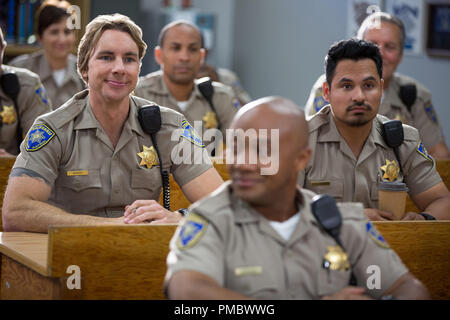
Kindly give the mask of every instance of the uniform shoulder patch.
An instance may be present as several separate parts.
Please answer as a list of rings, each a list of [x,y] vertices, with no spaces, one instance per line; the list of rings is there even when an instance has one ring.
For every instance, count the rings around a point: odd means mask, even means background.
[[[366,221],[366,231],[371,239],[379,246],[383,248],[389,248],[389,245],[384,238],[370,221]]]
[[[28,134],[26,144],[26,151],[33,152],[39,150],[51,141],[55,135],[55,132],[45,124],[36,124],[38,125],[33,125]]]
[[[183,137],[192,143],[201,147],[204,148],[205,146],[202,141],[197,135],[195,132],[194,128],[185,120],[183,120],[181,124],[181,126],[183,130],[182,137]]]
[[[438,119],[436,113],[432,104],[429,104],[424,106],[426,114],[430,120],[434,122],[436,124],[438,124]]]
[[[313,109],[314,113],[316,113],[320,111],[324,106],[328,104],[328,102],[323,96],[323,94],[322,89],[320,89],[316,91],[316,93],[313,104]]]
[[[40,102],[44,105],[48,107],[49,107],[49,103],[45,89],[42,85],[37,85],[39,86],[36,86],[35,90],[34,90],[37,97],[39,101]]]
[[[193,212],[191,212],[186,218],[181,227],[180,231],[178,235],[177,243],[177,247],[181,250],[188,248],[193,247],[205,233],[208,225],[208,221],[202,217]]]
[[[428,153],[425,147],[424,146],[422,141],[419,141],[418,145],[416,149],[416,151],[426,159],[430,161],[433,161],[433,159]]]
[[[233,106],[237,109],[239,109],[241,107],[240,103],[238,99],[234,98],[233,101]]]

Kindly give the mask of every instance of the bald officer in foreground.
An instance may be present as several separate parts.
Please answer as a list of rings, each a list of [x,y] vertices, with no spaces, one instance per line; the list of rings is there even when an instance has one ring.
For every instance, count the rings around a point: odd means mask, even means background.
[[[50,111],[50,103],[47,97],[46,92],[40,80],[38,75],[26,69],[2,65],[4,52],[7,44],[4,39],[2,30],[0,28],[0,75],[1,79],[0,94],[0,156],[6,156],[17,155],[19,152],[19,147],[22,139],[27,133],[36,118],[41,115]],[[17,77],[18,93],[14,102],[14,96],[10,90],[13,89],[11,78],[6,78],[14,75]]]
[[[158,45],[154,50],[154,55],[157,62],[162,69],[140,78],[135,91],[135,95],[182,113],[198,132],[204,133],[207,129],[220,129],[225,140],[226,135],[225,131],[229,126],[234,114],[240,106],[231,88],[217,82],[212,82],[212,98],[213,108],[200,91],[198,81],[196,77],[204,58],[205,52],[202,46],[202,41],[200,31],[194,24],[183,20],[177,20],[167,25],[161,30],[158,41]],[[211,140],[205,136],[204,143],[209,145]],[[194,126],[196,121],[200,123],[201,127]],[[212,150],[208,146],[208,151]]]
[[[383,125],[390,119],[377,114],[379,107],[383,88],[381,55],[377,46],[363,40],[351,39],[337,43],[331,46],[325,61],[327,81],[323,85],[324,96],[330,103],[309,120],[309,145],[313,151],[311,159],[304,170],[299,175],[299,184],[303,187],[318,193],[326,193],[332,195],[338,201],[362,202],[370,219],[375,220],[394,220],[393,213],[378,210],[378,186],[380,182],[404,182],[408,188],[408,194],[422,213],[409,212],[402,218],[406,220],[415,220],[450,219],[450,193],[437,172],[434,159],[428,155],[416,129],[407,125],[400,125],[397,136],[404,136],[397,149],[398,157],[383,136]]]
[[[141,64],[146,48],[141,29],[126,16],[116,14],[98,16],[87,25],[85,34],[80,43],[78,55],[78,70],[90,89],[77,94],[60,108],[37,119],[30,130],[12,170],[3,203],[3,227],[7,231],[47,232],[50,225],[83,225],[137,223],[145,221],[155,223],[177,223],[181,218],[181,212],[170,212],[157,203],[161,189],[161,168],[170,171],[188,199],[194,202],[216,189],[223,181],[210,163],[203,162],[204,151],[200,140],[182,115],[169,109],[155,106],[160,112],[160,118],[147,118],[145,123],[160,121],[160,127],[154,140],[141,125],[138,116],[139,109],[151,102],[130,95],[136,85]],[[181,149],[185,152],[198,153],[202,159],[187,157],[186,161],[175,162],[171,155]],[[159,147],[160,157],[156,154],[156,140]]]
[[[257,160],[255,164],[250,163],[252,149],[235,147],[233,152],[239,156],[241,150],[244,159],[243,163],[236,162],[228,166],[232,181],[226,183],[208,197],[191,206],[190,213],[180,225],[171,242],[165,285],[166,294],[172,299],[243,299],[247,298],[270,299],[361,299],[378,298],[389,295],[399,299],[429,299],[427,289],[413,277],[370,222],[367,221],[361,205],[348,203],[338,205],[343,221],[340,235],[342,247],[324,231],[311,211],[311,202],[315,193],[296,187],[296,176],[307,164],[311,151],[307,144],[307,124],[300,108],[284,98],[270,97],[257,100],[243,107],[234,118],[231,129],[256,129],[259,133],[260,144],[279,145],[279,171],[271,175],[262,175],[262,170],[268,166],[266,157],[256,154]],[[374,264],[381,269],[381,287],[377,289],[367,289],[367,267]],[[356,279],[357,286],[348,286],[352,272]],[[279,130],[279,139],[270,139],[273,130]],[[261,129],[269,130],[266,137]]]
[[[377,12],[367,17],[361,25],[358,31],[357,37],[373,43],[379,46],[383,62],[383,78],[384,82],[382,99],[378,113],[392,119],[401,120],[403,124],[407,124],[418,129],[421,138],[430,155],[436,158],[446,158],[450,156],[437,115],[431,102],[431,92],[416,80],[395,72],[402,59],[405,40],[405,29],[403,23],[399,18],[383,12]],[[312,116],[329,102],[323,96],[323,84],[326,80],[325,75],[321,75],[313,86],[305,108],[306,116]]]

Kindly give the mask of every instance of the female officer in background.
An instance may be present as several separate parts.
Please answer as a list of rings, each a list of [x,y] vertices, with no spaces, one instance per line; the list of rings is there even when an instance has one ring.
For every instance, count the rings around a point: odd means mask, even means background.
[[[76,64],[78,59],[71,53],[74,47],[76,37],[74,29],[70,29],[67,22],[70,17],[68,10],[71,5],[68,1],[45,0],[37,12],[36,22],[37,20],[36,31],[37,39],[44,49],[34,53],[22,55],[12,60],[9,64],[13,66],[25,68],[30,70],[39,75],[50,99],[53,109],[58,108],[68,100],[76,93],[83,90],[85,86],[77,73]]]

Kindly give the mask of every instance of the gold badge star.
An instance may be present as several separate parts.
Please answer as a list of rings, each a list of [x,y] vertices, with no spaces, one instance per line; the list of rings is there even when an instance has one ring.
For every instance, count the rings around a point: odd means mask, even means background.
[[[382,178],[384,179],[388,179],[391,183],[392,182],[398,178],[398,175],[400,170],[398,165],[396,161],[395,160],[391,161],[390,161],[386,159],[386,164],[383,166],[381,166],[381,169],[385,172]]]
[[[157,154],[153,146],[149,148],[144,145],[143,146],[143,151],[136,154],[142,159],[139,165],[146,165],[148,169],[153,167],[151,166],[156,166],[158,163],[158,159]]]
[[[205,116],[202,119],[205,124],[205,128],[209,129],[212,128],[217,128],[217,121],[216,116],[214,112],[206,112]]]
[[[0,116],[2,117],[2,122],[6,124],[11,124],[15,122],[16,120],[16,113],[14,109],[14,106],[3,106],[3,110],[4,111],[0,112]]]
[[[340,246],[327,246],[327,247],[329,251],[328,252],[324,257],[324,259],[331,270],[342,270],[340,271],[348,270],[350,267],[347,254],[344,252]]]

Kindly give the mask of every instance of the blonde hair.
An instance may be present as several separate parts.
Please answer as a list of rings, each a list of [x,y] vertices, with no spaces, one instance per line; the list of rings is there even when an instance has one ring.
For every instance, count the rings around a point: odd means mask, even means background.
[[[83,73],[88,71],[88,63],[91,55],[103,32],[107,30],[116,30],[128,33],[137,45],[139,53],[139,58],[141,61],[146,52],[147,46],[142,37],[142,29],[134,23],[130,18],[124,15],[115,13],[117,14],[105,15],[99,15],[86,26],[86,31],[79,44],[77,66],[78,72],[85,82],[87,82],[87,77],[83,77]]]

